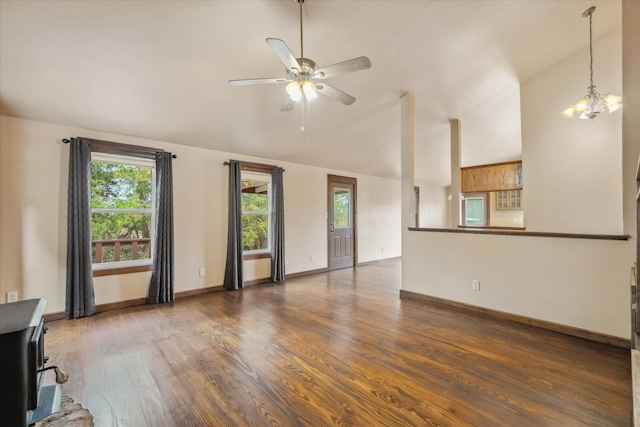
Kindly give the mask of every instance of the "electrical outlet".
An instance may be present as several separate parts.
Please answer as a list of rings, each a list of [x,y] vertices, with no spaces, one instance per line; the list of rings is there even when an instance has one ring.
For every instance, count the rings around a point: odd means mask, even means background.
[[[205,268],[203,267],[199,269],[199,276],[204,277],[205,275]]]
[[[11,303],[19,301],[18,300],[18,291],[9,291],[11,292],[7,292],[7,303]]]
[[[480,281],[478,280],[472,280],[472,289],[475,291],[480,291]]]

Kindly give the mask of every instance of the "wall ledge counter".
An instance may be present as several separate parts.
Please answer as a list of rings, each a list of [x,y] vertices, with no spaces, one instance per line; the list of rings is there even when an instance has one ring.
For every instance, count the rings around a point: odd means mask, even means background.
[[[563,238],[580,239],[605,240],[627,241],[631,239],[630,235],[591,234],[571,233],[547,232],[532,232],[517,228],[501,227],[463,227],[455,229],[445,228],[431,228],[409,227],[408,231],[429,232],[472,234],[505,235],[512,236],[537,237]]]

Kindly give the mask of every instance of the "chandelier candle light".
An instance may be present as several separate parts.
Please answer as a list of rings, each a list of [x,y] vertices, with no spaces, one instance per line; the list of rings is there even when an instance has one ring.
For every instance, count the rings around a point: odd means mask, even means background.
[[[606,106],[611,113],[621,108],[621,96],[610,94],[603,96],[595,90],[596,87],[593,82],[593,46],[592,23],[592,16],[596,6],[592,6],[581,15],[584,17],[589,17],[589,41],[590,63],[590,84],[586,95],[576,104],[569,107],[562,112],[564,116],[571,118],[574,112],[580,113],[580,119],[593,119],[603,112]]]

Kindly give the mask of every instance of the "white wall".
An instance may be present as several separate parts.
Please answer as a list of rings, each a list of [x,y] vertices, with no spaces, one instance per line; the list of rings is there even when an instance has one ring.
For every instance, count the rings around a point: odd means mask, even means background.
[[[47,313],[63,311],[65,298],[67,181],[69,148],[60,139],[79,136],[160,148],[178,154],[173,167],[174,189],[176,292],[222,285],[226,252],[227,187],[229,170],[222,163],[230,158],[278,165],[284,168],[285,227],[287,274],[327,268],[327,174],[345,175],[358,178],[358,235],[359,263],[400,256],[400,181],[239,155],[59,125],[0,116],[0,302],[6,302],[6,291],[19,290],[20,299],[47,298]],[[146,297],[150,272],[94,278],[96,303],[101,304]],[[268,277],[269,263],[259,260],[245,263],[245,280]],[[199,267],[206,267],[206,277],[199,277]]]
[[[448,187],[444,187],[420,183],[416,183],[420,188],[420,227],[425,228],[446,228],[448,225],[449,212],[448,207],[448,202],[447,198],[449,194]]]
[[[407,232],[405,237],[411,249],[403,254],[403,290],[434,296],[450,300],[589,330],[625,338],[629,338],[629,268],[632,264],[629,253],[634,245],[630,242],[490,235],[414,232]],[[480,280],[481,292],[472,291],[471,280]]]
[[[638,237],[637,224],[637,205],[636,166],[640,153],[640,106],[640,28],[637,24],[640,20],[640,2],[624,1],[622,5],[623,49],[623,98],[624,106],[622,110],[623,124],[623,149],[622,153],[623,165],[623,203],[624,231],[634,237]]]
[[[613,234],[622,234],[622,115],[620,111],[610,114],[606,111],[592,121],[575,118],[569,119],[560,114],[566,107],[577,102],[586,92],[588,84],[588,46],[521,84],[522,110],[523,174],[526,202],[526,226],[528,231],[536,231]],[[621,28],[594,41],[594,82],[601,93],[622,94]]]
[[[522,120],[523,174],[525,193],[525,225],[528,231],[604,234],[632,234],[634,240],[623,241],[567,239],[520,236],[413,232],[403,230],[403,290],[414,292],[584,329],[623,338],[630,337],[629,290],[629,269],[635,260],[635,228],[631,209],[622,213],[622,172],[636,168],[639,134],[625,136],[625,151],[636,155],[622,157],[621,116],[604,114],[593,122],[565,119],[560,112],[583,95],[588,83],[588,54],[585,48],[521,84]],[[621,31],[617,31],[595,40],[596,61],[595,82],[602,91],[621,93]],[[481,280],[481,291],[472,291],[471,280]],[[637,119],[640,113],[636,110],[631,115]],[[625,198],[634,198],[633,194],[625,194]],[[634,37],[640,37],[636,29]]]

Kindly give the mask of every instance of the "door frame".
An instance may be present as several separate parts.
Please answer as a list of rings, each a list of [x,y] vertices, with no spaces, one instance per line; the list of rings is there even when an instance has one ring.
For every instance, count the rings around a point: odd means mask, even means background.
[[[358,214],[357,203],[357,179],[355,178],[329,174],[327,176],[327,269],[332,272],[331,259],[331,251],[330,247],[331,243],[331,228],[329,218],[329,214],[333,201],[331,189],[331,184],[348,184],[353,186],[353,194],[352,192],[353,202],[352,206],[353,212],[353,263],[352,268],[358,265],[358,229],[357,212]]]

